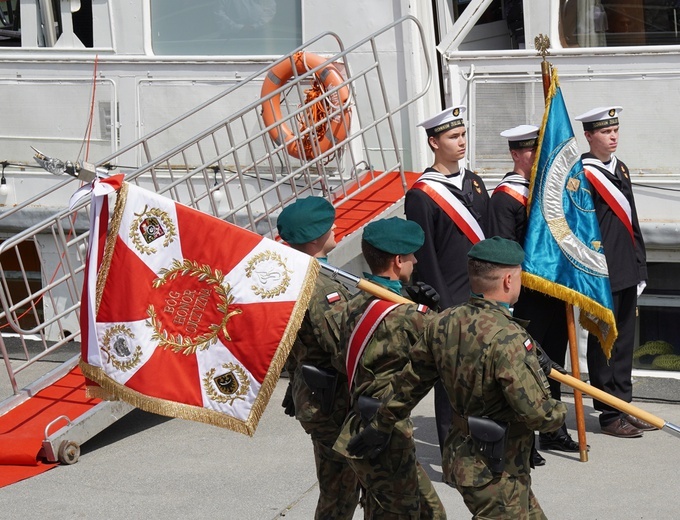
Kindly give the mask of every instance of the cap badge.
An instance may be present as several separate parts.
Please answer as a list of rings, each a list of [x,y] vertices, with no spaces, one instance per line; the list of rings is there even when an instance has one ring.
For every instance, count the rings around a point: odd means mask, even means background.
[[[460,113],[460,109],[458,108],[454,108],[452,112],[452,114],[454,117],[458,117]]]
[[[614,117],[616,113],[616,110],[612,108],[613,109],[610,109],[608,113],[610,117]]]

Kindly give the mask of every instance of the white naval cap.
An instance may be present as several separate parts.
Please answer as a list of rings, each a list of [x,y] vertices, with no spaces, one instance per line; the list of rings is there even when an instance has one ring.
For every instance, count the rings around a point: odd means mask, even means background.
[[[512,149],[533,148],[537,146],[539,127],[532,125],[520,125],[504,131],[500,135],[508,140],[509,148]]]
[[[461,106],[450,107],[446,109],[434,116],[422,122],[417,125],[425,128],[428,136],[432,136],[437,134],[457,127],[464,126],[463,114],[466,110],[466,106],[460,105]]]
[[[620,106],[608,106],[595,108],[578,116],[574,119],[582,122],[584,130],[594,130],[619,124],[618,115],[624,108]]]

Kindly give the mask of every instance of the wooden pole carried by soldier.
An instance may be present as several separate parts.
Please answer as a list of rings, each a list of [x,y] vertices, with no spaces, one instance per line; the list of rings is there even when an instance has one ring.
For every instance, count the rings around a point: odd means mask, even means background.
[[[561,373],[553,369],[549,377],[558,381],[577,391],[584,393],[626,413],[632,415],[674,435],[680,437],[680,427],[663,419],[602,391],[572,376]],[[321,264],[321,274],[337,280],[350,287],[358,288],[376,296],[397,303],[413,303],[409,300],[385,289],[378,285],[328,264]]]

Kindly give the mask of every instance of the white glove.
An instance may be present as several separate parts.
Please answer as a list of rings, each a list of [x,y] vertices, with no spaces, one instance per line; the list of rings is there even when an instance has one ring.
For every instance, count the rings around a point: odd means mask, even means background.
[[[637,284],[637,297],[639,298],[640,296],[643,292],[646,287],[647,283],[645,280],[641,281]]]

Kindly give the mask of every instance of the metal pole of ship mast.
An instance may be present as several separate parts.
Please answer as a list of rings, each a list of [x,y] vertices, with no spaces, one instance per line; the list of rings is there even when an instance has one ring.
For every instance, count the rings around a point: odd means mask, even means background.
[[[572,304],[565,302],[565,307],[567,326],[570,359],[572,374],[574,378],[580,380],[580,375],[578,349],[577,337],[575,328],[574,309]],[[582,392],[576,388],[572,386],[574,393],[574,401],[579,449],[579,458],[581,462],[587,462],[588,458],[583,401]],[[542,57],[541,70],[544,97],[547,101],[551,82],[551,63],[546,60],[546,57],[549,53],[550,41],[547,36],[539,34],[535,39],[535,48]],[[553,370],[552,373],[558,373]]]

